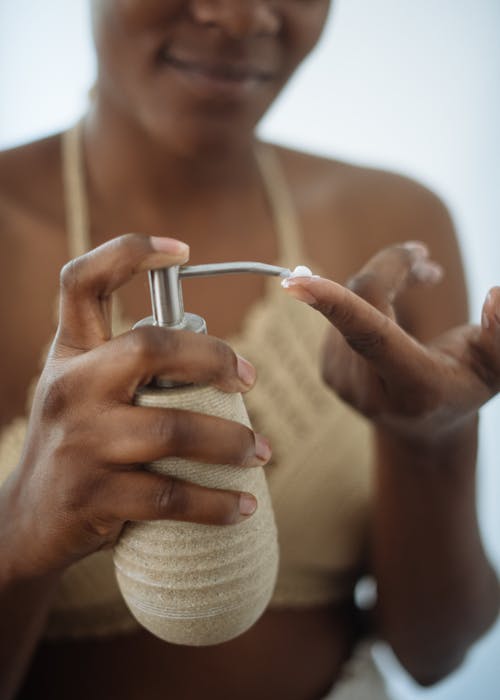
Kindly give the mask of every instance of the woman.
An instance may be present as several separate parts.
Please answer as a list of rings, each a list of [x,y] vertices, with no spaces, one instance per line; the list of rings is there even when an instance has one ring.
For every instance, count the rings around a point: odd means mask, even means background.
[[[0,576],[2,697],[101,698],[254,698],[385,697],[375,670],[353,650],[367,630],[352,602],[355,583],[363,573],[374,572],[379,596],[371,630],[387,640],[410,673],[422,684],[432,684],[458,666],[470,645],[492,624],[498,612],[498,583],[481,545],[473,501],[477,408],[499,389],[500,290],[492,290],[485,304],[481,327],[466,326],[465,288],[452,224],[442,204],[419,185],[393,175],[255,143],[254,126],[320,36],[329,1],[267,0],[96,0],[91,4],[99,70],[93,103],[79,129],[1,154],[1,307],[4,326],[1,369],[4,472],[10,472],[1,490],[0,535],[4,567]],[[207,490],[141,471],[139,464],[173,453],[207,462],[267,466],[281,544],[281,570],[271,607],[247,634],[217,647],[193,648],[168,645],[135,626],[109,580],[109,553],[126,520],[174,519],[229,525],[251,516],[257,506],[251,495]],[[256,259],[294,265],[309,262],[324,278],[295,280],[286,290],[265,288],[259,277],[238,280],[238,294],[229,295],[227,279],[185,284],[185,306],[207,318],[213,338],[139,329],[111,339],[110,300],[112,292],[121,306],[121,331],[148,313],[142,271],[187,261],[188,247],[167,235],[189,242],[192,262]],[[131,405],[135,389],[159,372],[177,380],[213,383],[225,391],[246,391],[254,427],[272,438],[273,462],[267,439],[240,426],[191,414],[147,413]],[[40,357],[51,336],[60,269],[69,258],[77,258],[62,269],[59,324],[34,396],[29,424],[22,418],[31,379],[38,374]],[[325,320],[331,321],[323,362],[324,383],[316,376]],[[361,686],[344,679],[350,656]],[[239,355],[215,338],[230,338]],[[348,288],[324,279],[350,280]],[[371,422],[352,412],[336,394]]]

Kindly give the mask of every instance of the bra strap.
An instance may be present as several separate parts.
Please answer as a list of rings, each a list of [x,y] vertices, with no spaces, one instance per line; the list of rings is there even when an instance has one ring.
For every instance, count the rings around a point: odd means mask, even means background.
[[[82,122],[80,121],[71,128],[62,134],[62,170],[65,204],[67,233],[68,237],[68,251],[70,259],[83,255],[90,249],[90,226],[85,187],[85,173],[83,165],[82,140]]]
[[[286,177],[274,146],[260,143],[256,150],[257,163],[260,170],[278,237],[279,257],[280,261],[287,266],[295,266],[305,260],[305,256],[302,242],[301,229]],[[68,249],[70,258],[78,257],[90,249],[90,226],[86,196],[85,175],[82,148],[82,122],[80,121],[62,135],[62,167],[68,239]]]

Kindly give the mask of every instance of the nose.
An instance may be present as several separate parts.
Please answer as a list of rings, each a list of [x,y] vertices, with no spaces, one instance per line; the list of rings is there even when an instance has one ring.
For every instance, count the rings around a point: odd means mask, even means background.
[[[281,24],[278,14],[271,6],[270,0],[191,0],[191,13],[195,21],[201,24],[219,28],[232,38],[237,39],[242,39],[246,37],[260,35],[275,35],[280,29]]]

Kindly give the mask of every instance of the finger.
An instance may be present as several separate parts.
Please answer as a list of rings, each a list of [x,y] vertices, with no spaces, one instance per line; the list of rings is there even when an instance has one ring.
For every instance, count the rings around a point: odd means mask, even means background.
[[[500,384],[500,287],[497,286],[492,288],[489,292],[483,305],[481,323],[481,343],[483,351],[487,353],[489,357],[489,363],[496,380],[494,383],[497,388]]]
[[[188,482],[144,471],[115,473],[102,485],[99,493],[102,504],[100,510],[107,518],[122,521],[165,520],[185,521],[211,525],[229,525],[243,521],[253,514],[258,506],[254,495],[226,490],[210,489]]]
[[[406,382],[414,377],[425,376],[426,367],[431,368],[431,360],[424,347],[407,334],[390,318],[353,292],[345,287],[329,280],[313,277],[292,279],[286,289],[289,294],[310,305],[321,313],[338,329],[352,349],[367,360],[386,377],[395,377]]]
[[[394,318],[393,305],[398,296],[408,287],[416,283],[435,284],[442,278],[443,271],[440,265],[429,259],[429,251],[423,243],[417,242],[407,242],[385,248],[372,257],[364,267],[347,282],[347,287],[384,313]]]
[[[105,421],[101,429],[106,435],[106,440],[102,440],[103,460],[113,464],[125,464],[146,463],[172,456],[213,464],[224,464],[250,467],[263,466],[271,458],[271,450],[266,439],[240,423],[213,416],[182,410],[131,406],[121,408],[113,412],[113,422],[109,425]]]
[[[111,297],[112,293],[142,271],[183,263],[188,259],[189,249],[187,245],[174,239],[153,237],[137,234],[126,234],[107,242],[86,254],[71,261],[65,265],[61,272],[60,322],[56,339],[57,344],[76,351],[84,351],[103,343],[111,337]]]
[[[138,387],[148,384],[152,378],[160,376],[177,383],[204,385],[209,384],[228,392],[247,392],[255,382],[256,372],[252,365],[243,358],[235,354],[229,345],[214,337],[185,331],[180,331],[151,326],[142,326],[119,336],[78,358],[81,368],[90,378],[92,374],[101,394],[105,393],[125,402],[131,401]]]

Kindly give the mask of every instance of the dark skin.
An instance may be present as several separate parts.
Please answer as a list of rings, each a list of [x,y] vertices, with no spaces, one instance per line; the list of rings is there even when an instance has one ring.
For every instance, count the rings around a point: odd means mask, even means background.
[[[175,518],[212,523],[230,523],[242,518],[240,495],[204,490],[123,467],[169,454],[195,455],[199,460],[251,465],[266,463],[265,442],[239,426],[187,416],[185,426],[162,412],[147,415],[129,405],[136,386],[156,372],[216,384],[227,391],[246,391],[253,382],[252,370],[215,338],[171,340],[168,333],[134,333],[110,342],[106,304],[115,288],[129,319],[147,316],[146,275],[133,272],[185,260],[186,251],[136,235],[120,239],[64,270],[62,289],[63,305],[56,338],[36,395],[26,449],[20,464],[0,492],[1,549],[8,553],[0,580],[0,603],[10,642],[0,650],[2,697],[12,697],[25,679],[24,697],[219,698],[317,698],[334,682],[359,630],[352,607],[267,612],[249,632],[223,646],[201,649],[170,646],[141,631],[124,638],[50,644],[38,642],[57,579],[71,562],[115,541],[126,519]],[[433,683],[459,664],[471,643],[490,626],[498,610],[498,584],[480,543],[474,504],[475,412],[499,387],[500,293],[493,289],[481,327],[463,326],[466,319],[465,288],[452,225],[442,203],[421,187],[400,177],[279,149],[312,259],[329,279],[348,280],[356,295],[329,281],[302,281],[287,292],[325,312],[335,326],[325,351],[325,380],[377,425],[378,444],[372,537],[366,568],[374,571],[380,588],[376,625],[411,673],[422,683]],[[291,73],[319,38],[328,2],[250,2],[102,0],[95,4],[94,24],[100,65],[96,100],[85,121],[84,138],[93,246],[98,246],[124,231],[173,236],[190,243],[192,262],[246,259],[274,261],[277,251],[275,231],[253,155],[253,127]],[[50,339],[59,272],[67,257],[58,136],[1,155],[0,309],[5,331],[0,368],[2,425],[23,412],[30,379],[38,374],[40,353]],[[227,337],[238,330],[249,307],[264,293],[261,278],[242,277],[228,304],[227,279],[185,284],[185,306],[205,316],[214,337]],[[100,438],[89,448],[86,430],[95,428],[95,411],[112,400],[114,408]],[[421,246],[393,246],[404,239],[424,241],[447,274],[435,290],[440,271]],[[407,333],[425,344],[451,327],[459,328],[431,352],[408,337]],[[125,370],[116,370],[116,352],[130,358]],[[86,387],[85,403],[75,399],[75,387]],[[228,76],[225,66],[240,61],[239,73]],[[84,461],[87,469],[75,471],[68,466]],[[414,398],[408,405],[395,400],[402,395]],[[123,443],[120,454],[104,450]]]

